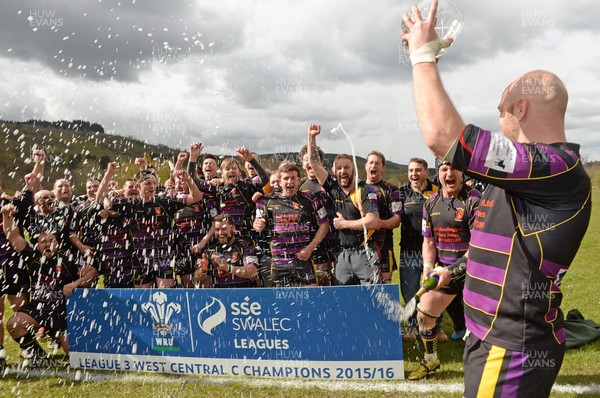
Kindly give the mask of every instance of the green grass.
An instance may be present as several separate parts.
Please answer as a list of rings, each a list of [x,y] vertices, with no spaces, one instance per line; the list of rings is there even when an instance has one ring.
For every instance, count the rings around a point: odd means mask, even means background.
[[[293,388],[274,385],[270,386],[257,385],[245,379],[225,379],[217,377],[190,377],[183,379],[169,375],[158,376],[160,383],[142,379],[123,382],[113,379],[98,381],[74,382],[72,371],[70,376],[27,376],[11,373],[0,379],[0,390],[2,396],[41,397],[67,396],[72,397],[123,396],[134,396],[139,398],[172,397],[283,397],[287,398],[311,396],[318,397],[415,397],[461,397],[462,393],[440,392],[418,393],[414,392],[346,391],[327,390],[312,386],[308,388]],[[600,246],[600,211],[597,205],[593,210],[591,222],[577,257],[563,281],[562,288],[564,296],[562,308],[565,313],[572,308],[578,308],[586,318],[600,322],[600,295],[597,288],[597,283],[600,272],[600,261],[597,253]],[[557,384],[598,384],[600,377],[600,340],[579,348],[568,350],[557,380]],[[434,385],[440,383],[463,383],[462,343],[450,342],[439,345],[439,354],[443,365],[433,378],[416,383],[422,385]],[[405,369],[408,373],[415,368],[423,353],[422,345],[414,343],[404,346]],[[18,347],[6,333],[4,341],[9,355],[9,363],[14,363],[18,353]],[[396,382],[385,381],[377,383],[383,386],[398,385],[415,386],[406,382]],[[600,190],[594,189],[593,202],[600,203]],[[575,393],[553,393],[557,397],[575,397]],[[445,323],[444,328],[448,335],[452,332],[451,326]],[[347,385],[361,384],[361,382],[346,382]],[[12,314],[8,308],[5,319]],[[107,375],[101,372],[91,372],[97,375]],[[394,274],[394,281],[398,283],[398,277]]]

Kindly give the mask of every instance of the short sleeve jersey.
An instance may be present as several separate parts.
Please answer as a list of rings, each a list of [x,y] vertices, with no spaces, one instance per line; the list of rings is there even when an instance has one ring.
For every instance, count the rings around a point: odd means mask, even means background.
[[[54,258],[50,259],[42,256],[31,247],[27,247],[19,254],[21,258],[26,265],[30,276],[32,286],[31,293],[31,302],[30,306],[36,304],[37,309],[60,316],[66,316],[66,301],[63,294],[63,287],[69,283],[77,280],[77,266],[62,255],[57,254]]]
[[[468,251],[471,234],[470,230],[481,196],[480,191],[463,186],[457,197],[452,198],[444,197],[441,190],[432,195],[425,203],[423,209],[423,219],[422,236],[427,237],[432,237],[435,242],[438,261],[445,265],[450,265],[460,258]]]
[[[243,266],[258,267],[258,259],[254,247],[250,246],[243,240],[237,239],[232,244],[228,245],[214,244],[209,246],[206,251],[207,255],[209,259],[214,254],[221,256],[225,259],[227,263],[233,267],[239,267]],[[240,283],[247,282],[247,279],[241,278],[231,274],[225,271],[219,270],[217,265],[211,262],[212,275],[214,283],[218,285],[232,285]]]
[[[340,213],[348,220],[357,220],[363,217],[363,215],[353,200],[353,197],[356,193],[354,187],[349,194],[346,194],[335,180],[329,175],[323,186],[326,193],[333,199],[335,211]],[[374,188],[368,184],[359,184],[360,198],[357,199],[361,202],[364,214],[378,212],[378,197]],[[364,246],[365,240],[363,230],[357,231],[348,229],[338,230],[341,246],[345,248],[357,248]],[[372,244],[374,231],[369,231],[369,237],[368,242]]]
[[[315,251],[318,253],[324,252],[328,252],[335,250],[339,247],[339,237],[333,225],[333,219],[335,215],[333,202],[330,196],[326,194],[322,186],[315,180],[304,178],[298,191],[303,193],[313,195],[318,199],[319,199],[326,209],[330,225],[330,229],[323,242],[319,245]]]
[[[218,212],[215,202],[211,200],[203,200],[189,206],[187,206],[177,211],[174,218],[175,237],[178,249],[178,256],[190,256],[190,250],[193,245],[200,242],[208,232],[211,226],[213,218],[217,216]]]
[[[41,231],[54,231],[57,237],[60,251],[70,250],[71,244],[69,240],[70,229],[72,225],[73,213],[72,206],[61,202],[59,204],[54,212],[50,214],[46,214],[38,212],[32,202],[27,216],[24,220],[24,227],[29,233],[34,241]]]
[[[378,205],[379,213],[380,220],[386,220],[396,216],[402,217],[402,203],[399,188],[392,184],[381,179],[380,183],[374,184],[377,189],[379,203]],[[381,239],[383,249],[387,252],[393,250],[393,229],[382,229],[378,231]]]
[[[252,201],[252,197],[256,192],[260,192],[260,187],[256,184],[250,183],[246,181],[241,181],[233,185],[226,185],[218,187],[216,196],[219,208],[219,213],[226,215],[232,220],[238,230],[244,238],[250,238],[249,234],[252,229],[252,224],[251,217],[256,207],[254,202]]]
[[[283,266],[295,262],[298,252],[308,245],[314,237],[319,225],[327,222],[327,211],[317,198],[306,195],[302,193],[298,193],[290,198],[281,195],[267,196],[260,199],[257,203],[257,216],[263,216],[272,234],[271,243],[271,252],[273,263]]]
[[[423,238],[422,233],[423,207],[426,201],[436,192],[438,192],[438,186],[427,180],[427,186],[422,193],[414,191],[409,182],[400,188],[400,193],[402,205],[402,219],[401,224],[400,247],[400,251],[422,251]]]
[[[500,135],[468,125],[448,155],[454,166],[489,184],[483,195],[473,223],[464,293],[466,324],[475,336],[492,344],[515,351],[535,348],[554,347],[565,342],[562,312],[559,308],[562,300],[560,283],[576,254],[589,222],[591,210],[591,185],[590,180],[580,161],[578,145],[569,143],[543,144],[515,143]]]
[[[186,206],[187,195],[170,195],[163,198],[157,197],[152,201],[143,202],[141,198],[135,197],[129,199],[119,198],[112,208],[130,220],[130,230],[136,262],[141,265],[164,264],[169,261],[175,256],[174,243],[173,219],[176,211]]]

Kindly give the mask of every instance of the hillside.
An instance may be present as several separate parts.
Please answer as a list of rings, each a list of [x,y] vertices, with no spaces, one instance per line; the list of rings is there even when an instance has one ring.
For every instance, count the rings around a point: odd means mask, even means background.
[[[179,151],[160,145],[151,145],[135,139],[105,133],[101,125],[82,122],[57,122],[53,123],[36,121],[18,122],[0,121],[0,126],[4,138],[3,143],[4,149],[0,157],[0,184],[5,191],[11,193],[23,186],[23,176],[32,170],[31,153],[34,148],[42,149],[46,152],[45,177],[44,187],[48,187],[49,183],[59,178],[68,178],[73,184],[77,195],[82,194],[86,179],[91,178],[101,178],[108,162],[117,161],[123,166],[117,176],[119,180],[131,176],[137,171],[133,163],[136,157],[146,157],[150,163],[156,163],[163,179],[162,173],[169,173],[168,168],[159,166],[175,159]]]

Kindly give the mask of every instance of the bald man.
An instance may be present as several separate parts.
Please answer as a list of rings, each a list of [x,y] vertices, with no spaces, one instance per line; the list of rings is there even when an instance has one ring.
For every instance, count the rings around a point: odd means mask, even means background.
[[[530,71],[513,81],[503,92],[498,108],[500,126],[503,134],[495,134],[472,125],[465,124],[443,88],[436,62],[436,52],[449,42],[438,39],[432,21],[436,18],[437,0],[433,0],[429,16],[422,16],[414,6],[414,22],[405,14],[402,18],[410,31],[401,37],[408,42],[413,70],[415,104],[425,142],[438,157],[443,158],[467,174],[489,184],[483,196],[474,220],[468,256],[464,293],[466,325],[469,330],[464,353],[465,367],[465,396],[548,396],[562,363],[565,345],[560,283],[576,254],[588,225],[591,211],[591,184],[580,160],[579,145],[566,142],[564,123],[568,97],[564,84],[555,74],[541,70]],[[440,276],[439,287],[449,282],[449,269],[434,273]]]

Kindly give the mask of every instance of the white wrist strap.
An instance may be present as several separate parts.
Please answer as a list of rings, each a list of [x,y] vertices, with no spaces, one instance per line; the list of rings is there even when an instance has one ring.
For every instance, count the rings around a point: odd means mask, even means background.
[[[434,267],[434,263],[432,262],[424,262],[423,266],[426,271],[427,269],[427,274],[431,272],[432,271]]]
[[[416,64],[426,62],[436,62],[436,56],[441,49],[449,47],[452,41],[449,39],[438,39],[429,42],[410,53],[410,58],[413,68]]]

